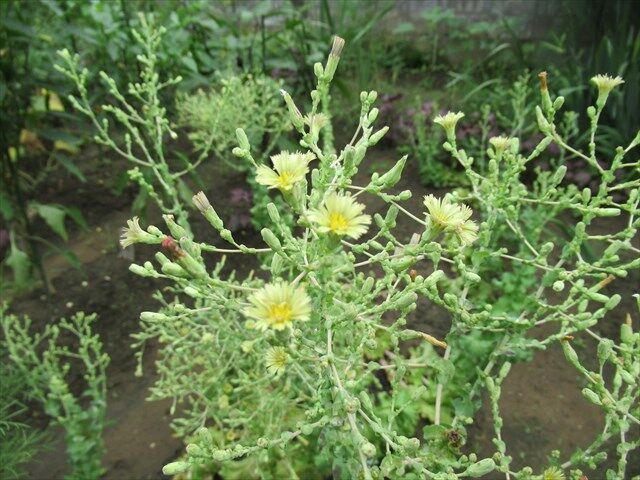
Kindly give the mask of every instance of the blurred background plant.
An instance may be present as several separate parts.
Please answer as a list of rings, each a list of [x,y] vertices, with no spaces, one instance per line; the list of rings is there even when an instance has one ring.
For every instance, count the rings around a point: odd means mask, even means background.
[[[81,312],[75,314],[70,320],[62,319],[57,324],[47,325],[42,332],[31,332],[31,320],[6,313],[6,305],[0,309],[0,319],[5,343],[11,366],[21,377],[20,385],[25,388],[22,393],[28,398],[41,403],[44,410],[54,423],[63,427],[71,472],[66,478],[72,480],[97,480],[105,471],[101,461],[105,451],[102,435],[106,420],[106,369],[110,359],[103,351],[99,337],[92,332],[92,324],[96,319],[96,315],[86,315]],[[79,367],[82,371],[83,388],[76,394],[73,387],[72,363],[74,375]],[[25,442],[15,444],[22,449],[24,455],[32,456],[31,444],[37,437],[25,437]],[[3,445],[2,450],[10,452],[11,445]],[[72,339],[72,347],[67,343]]]
[[[2,378],[2,388],[0,388],[0,478],[12,480],[26,477],[25,466],[44,446],[46,441],[45,435],[24,421],[25,414],[28,410],[25,393],[28,385],[27,379],[23,376],[19,370],[7,360],[7,352],[3,349],[0,353],[0,378]]]

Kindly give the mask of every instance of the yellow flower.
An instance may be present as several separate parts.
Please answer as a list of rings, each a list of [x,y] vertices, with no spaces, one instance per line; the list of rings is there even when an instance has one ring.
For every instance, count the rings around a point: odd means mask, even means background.
[[[309,170],[308,165],[315,157],[314,153],[308,152],[303,154],[299,152],[293,153],[284,151],[279,154],[272,156],[271,160],[275,169],[270,168],[265,165],[258,166],[256,173],[256,181],[260,184],[267,186],[269,188],[278,188],[283,191],[289,191],[293,188],[294,184],[304,179]]]
[[[294,286],[283,280],[272,284],[268,284],[250,296],[248,300],[251,305],[244,309],[245,315],[256,320],[255,327],[262,330],[269,328],[281,330],[291,326],[294,321],[308,321],[311,310],[311,301],[303,286]]]
[[[550,467],[544,471],[542,476],[543,480],[565,480],[565,476],[562,470],[557,467]]]
[[[478,225],[474,221],[470,220],[466,220],[457,227],[455,228],[454,233],[459,242],[465,245],[468,245],[472,243],[477,239]]]
[[[434,118],[434,123],[438,124],[444,128],[446,132],[448,138],[455,137],[455,128],[458,121],[465,116],[464,113],[460,112],[452,113],[454,112],[448,112],[443,116],[439,115]]]
[[[612,77],[608,75],[604,75],[600,74],[595,76],[590,79],[597,87],[600,93],[604,95],[608,95],[615,87],[625,82],[620,76]]]
[[[465,218],[464,214],[460,207],[450,202],[448,198],[438,198],[431,194],[424,197],[424,204],[428,211],[428,215],[432,224],[441,229],[450,229],[455,228],[465,221],[468,217]]]
[[[285,348],[279,346],[277,347],[272,347],[267,350],[265,354],[265,363],[269,374],[276,375],[284,371],[288,359],[288,355]]]
[[[332,233],[339,236],[347,236],[356,239],[366,232],[371,221],[371,216],[362,213],[365,207],[364,205],[356,202],[349,196],[345,196],[332,193],[325,200],[322,206],[309,212],[309,219],[318,225],[318,231],[325,233]]]
[[[459,242],[466,245],[473,243],[477,237],[478,227],[476,223],[470,219],[472,211],[469,207],[463,204],[460,205],[452,204],[447,197],[440,199],[431,194],[425,197],[424,204],[428,211],[428,216],[432,225],[439,230],[452,232]]]

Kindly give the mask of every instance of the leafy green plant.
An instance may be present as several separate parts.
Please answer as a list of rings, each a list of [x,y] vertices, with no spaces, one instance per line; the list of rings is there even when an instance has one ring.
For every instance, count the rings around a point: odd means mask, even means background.
[[[478,478],[496,471],[510,478],[539,480],[569,470],[574,477],[582,475],[580,468],[593,468],[604,459],[603,441],[619,435],[617,468],[606,473],[607,479],[624,478],[628,453],[639,444],[627,436],[632,426],[639,423],[638,384],[640,337],[628,323],[622,326],[621,343],[604,338],[592,329],[618,305],[622,297],[603,290],[614,278],[626,278],[640,268],[639,250],[632,244],[639,226],[640,179],[619,183],[614,171],[640,168],[640,164],[624,159],[640,142],[640,131],[626,147],[618,146],[606,168],[597,161],[594,140],[586,154],[568,144],[555,120],[564,98],[552,99],[543,74],[540,105],[534,110],[542,138],[530,154],[522,154],[518,137],[495,136],[488,139],[486,170],[477,171],[472,157],[457,144],[456,127],[464,114],[450,112],[433,120],[445,130],[444,149],[462,166],[471,188],[424,199],[424,212],[413,213],[402,205],[412,192],[391,193],[407,161],[404,156],[385,174],[374,173],[362,187],[352,182],[368,150],[379,142],[389,128],[375,129],[377,92],[363,92],[356,133],[345,147],[336,151],[328,122],[314,129],[289,96],[284,97],[305,152],[283,152],[274,166],[256,164],[246,132],[238,128],[236,155],[256,165],[257,180],[279,189],[297,223],[295,229],[282,220],[274,205],[267,207],[272,224],[261,231],[265,246],[247,246],[236,241],[202,191],[192,201],[230,248],[196,242],[190,232],[165,217],[167,232],[133,223],[123,232],[122,244],[143,243],[162,246],[155,256],[160,268],[149,262],[129,267],[138,275],[172,281],[160,311],[141,313],[142,331],[135,336],[141,352],[146,342],[157,338],[163,346],[157,364],[160,377],[153,390],[154,398],[172,398],[183,406],[173,427],[187,439],[187,456],[164,467],[165,474],[217,472],[228,478],[328,475],[330,471],[349,478]],[[562,342],[567,358],[591,383],[582,394],[608,414],[606,428],[586,453],[581,451],[537,474],[529,466],[516,471],[501,432],[500,391],[514,361],[521,361],[557,342]],[[587,162],[600,174],[600,187],[595,193],[562,183],[566,165],[553,172],[539,172],[532,187],[521,175],[552,143]],[[495,453],[485,459],[462,451],[482,390],[488,393],[493,420]],[[568,342],[581,331],[598,340],[601,363],[614,362],[618,373],[610,386],[581,363]],[[420,298],[442,308],[452,319],[445,341],[406,325]],[[337,38],[327,63],[313,66],[317,81],[307,119],[323,113],[344,42]],[[483,287],[490,283],[497,293],[511,282],[509,273],[524,266],[537,282],[520,284],[527,303],[486,304]],[[225,255],[262,255],[264,275],[222,275]],[[599,99],[588,110],[593,140],[610,92],[623,82],[618,78],[595,76]],[[542,227],[564,214],[577,219],[567,240]],[[415,222],[416,234],[408,241],[393,235],[400,213]],[[359,196],[371,195],[388,204],[387,213],[368,216]],[[625,215],[625,222],[603,234],[590,231],[592,222]],[[528,336],[528,332],[543,324],[550,329],[544,338]],[[529,228],[532,206],[546,211]],[[597,244],[591,257],[582,256],[583,248]],[[624,201],[613,201],[612,192],[625,191]],[[204,256],[220,257],[212,270]],[[468,202],[482,215],[478,226]],[[434,347],[445,350],[442,357],[432,352]],[[420,419],[432,420],[419,431]],[[416,407],[433,401],[433,409]]]
[[[134,166],[128,172],[130,178],[140,186],[140,203],[145,206],[148,199],[154,201],[163,212],[176,216],[178,223],[186,226],[187,212],[180,201],[181,195],[188,195],[189,189],[181,178],[191,172],[207,158],[211,144],[203,148],[197,160],[174,172],[171,171],[170,160],[165,151],[165,138],[176,139],[177,135],[167,117],[167,112],[160,99],[161,91],[181,82],[181,77],[172,77],[163,81],[158,74],[158,51],[165,28],[154,28],[153,21],[140,14],[141,31],[131,30],[143,52],[137,56],[142,69],[140,82],[127,85],[128,100],[123,94],[113,78],[101,71],[101,77],[109,92],[120,106],[103,104],[102,110],[112,115],[120,126],[124,128],[124,145],[120,145],[110,137],[110,118],[98,118],[90,102],[87,83],[89,72],[86,68],[81,69],[79,55],[73,55],[66,49],[58,52],[65,66],[56,65],[56,69],[74,82],[80,97],[69,96],[69,100],[76,109],[89,118],[96,129],[95,141],[109,148],[129,161]],[[175,170],[180,163],[174,162],[172,166]]]
[[[41,218],[62,240],[67,241],[66,220],[70,218],[82,227],[87,226],[79,209],[58,204],[37,202],[38,190],[50,174],[57,169],[63,168],[83,182],[85,178],[71,158],[82,140],[59,126],[69,116],[60,97],[63,91],[61,79],[49,70],[51,54],[55,51],[53,43],[54,29],[46,27],[46,7],[39,3],[23,9],[25,3],[12,0],[5,3],[0,14],[0,39],[5,47],[0,58],[0,99],[2,110],[10,113],[0,118],[0,138],[2,161],[0,208],[3,229],[9,237],[9,253],[2,263],[3,282],[9,283],[10,278],[5,274],[8,266],[12,271],[12,285],[17,291],[34,285],[34,269],[48,290],[50,285],[41,262],[44,254],[52,250],[60,252],[75,268],[80,266],[72,252],[43,237],[37,230],[37,218]]]
[[[10,359],[28,387],[26,393],[28,397],[41,403],[47,415],[65,430],[68,459],[71,467],[70,479],[98,479],[105,471],[101,461],[105,450],[102,434],[106,419],[106,368],[110,359],[102,350],[102,345],[98,336],[92,332],[91,325],[97,316],[77,313],[69,320],[63,319],[57,324],[47,325],[41,333],[31,333],[31,320],[6,313],[6,307],[2,308],[0,316],[7,351]],[[70,373],[72,364],[79,364],[83,370],[84,388],[79,396],[72,391]],[[69,348],[65,335],[71,335],[77,343],[77,348]]]
[[[200,90],[192,94],[184,94],[178,97],[177,104],[179,124],[189,129],[188,136],[197,150],[210,150],[219,159],[225,162],[229,167],[244,171],[251,165],[232,158],[231,151],[235,143],[235,125],[243,125],[251,142],[260,146],[265,145],[256,154],[260,160],[266,159],[289,126],[286,110],[282,107],[279,92],[283,85],[282,81],[276,81],[264,76],[254,76],[249,74],[245,78],[234,76],[221,79],[219,87],[209,92]]]

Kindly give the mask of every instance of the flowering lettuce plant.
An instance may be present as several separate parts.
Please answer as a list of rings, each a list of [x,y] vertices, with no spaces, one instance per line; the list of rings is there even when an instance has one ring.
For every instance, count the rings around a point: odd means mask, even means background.
[[[187,438],[186,457],[165,466],[164,473],[217,471],[225,478],[324,478],[332,472],[342,478],[427,478],[439,480],[497,475],[522,479],[564,478],[564,469],[580,475],[579,466],[594,467],[602,458],[602,444],[614,435],[620,436],[618,469],[607,472],[607,478],[623,478],[627,454],[639,444],[625,436],[638,420],[639,336],[628,322],[622,326],[622,343],[603,338],[591,329],[619,303],[622,297],[601,292],[613,278],[624,278],[640,266],[639,250],[632,245],[638,226],[639,179],[616,185],[613,170],[638,168],[638,162],[624,162],[625,155],[640,142],[640,134],[625,148],[619,147],[609,165],[596,158],[593,142],[603,95],[588,113],[593,121],[588,155],[568,145],[555,128],[554,118],[563,101],[560,96],[552,102],[543,75],[542,104],[535,113],[544,137],[528,157],[519,153],[519,139],[502,136],[491,139],[487,174],[475,172],[472,158],[456,146],[455,126],[462,113],[450,113],[436,119],[448,135],[444,148],[464,167],[471,188],[441,197],[425,196],[422,211],[412,212],[402,204],[412,196],[412,191],[395,191],[408,158],[403,157],[385,174],[375,173],[359,186],[354,179],[369,149],[378,143],[389,128],[375,128],[377,92],[362,92],[360,113],[355,133],[344,149],[335,150],[329,111],[329,90],[344,42],[337,37],[326,64],[316,64],[317,89],[312,90],[310,111],[304,116],[288,93],[282,92],[302,150],[274,155],[271,165],[255,162],[247,135],[239,128],[234,153],[254,166],[257,182],[279,191],[296,223],[284,222],[274,204],[267,206],[271,224],[260,232],[265,245],[247,246],[237,241],[202,191],[192,201],[228,246],[222,247],[195,240],[191,232],[165,214],[166,231],[150,225],[145,231],[134,218],[122,235],[122,244],[143,243],[158,245],[157,264],[131,265],[135,274],[168,280],[171,298],[158,294],[164,305],[160,312],[142,312],[142,331],[135,335],[140,357],[146,342],[156,339],[162,344],[157,364],[160,377],[152,391],[152,398],[174,398],[175,430]],[[608,422],[590,448],[536,475],[529,466],[516,471],[503,439],[499,401],[502,385],[514,361],[560,340],[568,360],[589,381],[584,396],[603,408]],[[595,193],[562,184],[564,168],[552,174],[541,172],[532,187],[523,182],[520,175],[551,142],[592,164],[602,175],[601,188]],[[539,281],[529,293],[532,301],[517,311],[493,309],[481,287],[525,265]],[[496,452],[486,459],[461,450],[482,390],[487,390],[494,419]],[[445,340],[407,325],[420,299],[438,305],[451,315],[451,328]],[[473,359],[475,373],[465,391],[451,389],[457,365],[469,360],[468,342],[481,334],[490,334],[487,350]],[[574,335],[583,331],[599,340],[600,374],[584,367],[570,342]],[[547,238],[546,223],[562,214],[579,218],[570,238],[559,249]],[[589,232],[589,225],[597,218],[627,215],[622,230],[604,235]],[[224,268],[227,255],[247,255],[257,269],[242,279]],[[415,234],[408,240],[395,234],[399,214],[415,222]],[[386,212],[367,214],[363,197],[372,196],[386,204]],[[544,323],[558,327],[544,339],[531,338],[526,332]],[[586,242],[603,242],[602,252],[587,260],[580,252]],[[607,361],[616,371],[610,386],[600,372]],[[613,202],[611,191],[626,191],[624,203]],[[532,225],[527,224],[532,208],[541,210]],[[481,214],[479,224],[469,204]]]

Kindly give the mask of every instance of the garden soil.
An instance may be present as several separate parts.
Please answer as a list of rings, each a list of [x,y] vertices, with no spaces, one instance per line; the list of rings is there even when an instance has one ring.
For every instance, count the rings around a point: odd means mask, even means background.
[[[129,208],[136,192],[129,187],[116,197],[106,185],[115,168],[126,169],[122,163],[106,163],[108,170],[95,166],[96,171],[86,176],[98,183],[70,185],[59,182],[43,194],[46,201],[77,206],[85,215],[92,230],[72,232],[72,249],[84,266],[81,270],[71,269],[61,257],[46,258],[46,265],[55,292],[47,294],[41,288],[11,301],[10,312],[30,315],[38,327],[79,310],[99,313],[96,328],[111,359],[108,371],[108,425],[104,434],[107,452],[104,462],[107,480],[165,479],[161,472],[162,466],[183,453],[184,447],[180,439],[173,436],[170,428],[169,401],[146,401],[155,379],[154,364],[156,345],[149,345],[143,359],[143,377],[135,377],[136,361],[131,345],[131,334],[138,332],[139,312],[158,308],[158,302],[151,297],[154,291],[165,286],[160,282],[139,277],[129,272],[128,267],[132,260],[139,263],[151,258],[155,250],[149,246],[122,251],[118,245],[120,229],[131,215]],[[525,465],[542,468],[553,450],[561,450],[564,455],[578,447],[585,448],[604,426],[601,412],[582,397],[580,379],[572,367],[565,362],[559,344],[545,351],[537,352],[530,362],[515,364],[504,385],[500,406],[504,417],[503,436],[514,459],[515,468]],[[210,179],[208,185],[201,185],[214,205],[225,205],[221,215],[235,219],[241,241],[248,245],[261,245],[260,235],[249,227],[243,227],[249,203],[236,200],[249,190],[242,175],[224,173],[213,167],[206,167],[202,177]],[[60,428],[52,428],[49,445],[29,466],[29,478],[36,480],[61,479],[67,472],[63,433]],[[603,335],[617,338],[620,325],[628,311],[638,326],[637,312],[630,295],[637,292],[639,279],[635,277],[608,287],[622,295],[623,301],[599,328]],[[469,444],[481,453],[492,454],[492,418],[486,399],[476,421],[469,429]],[[447,333],[450,320],[441,310],[422,304],[411,321],[412,326],[441,337]],[[407,207],[412,211],[422,211],[421,202],[424,194],[429,193],[420,183],[416,167],[409,162],[398,190],[410,189],[414,194]],[[221,244],[212,230],[194,213],[194,230],[197,239]],[[378,166],[381,171],[390,166],[398,157],[393,149],[374,153],[371,164]],[[231,255],[225,271],[235,269],[242,274],[257,266]],[[590,337],[580,338],[580,354],[595,359],[595,343]],[[398,225],[400,237],[408,240],[415,231],[414,224],[405,221],[400,215]],[[631,452],[628,475],[640,473],[640,456]],[[33,422],[43,428],[48,422],[38,407],[32,409]],[[382,201],[362,199],[367,202],[369,212],[384,211]],[[76,392],[82,389],[82,377],[76,376],[71,386]],[[150,212],[149,221],[160,224],[159,214]],[[604,479],[600,470],[596,476],[588,474],[590,480]],[[359,172],[362,184],[371,171]]]

